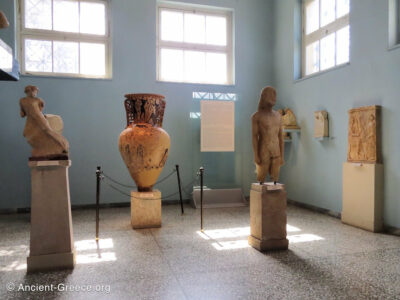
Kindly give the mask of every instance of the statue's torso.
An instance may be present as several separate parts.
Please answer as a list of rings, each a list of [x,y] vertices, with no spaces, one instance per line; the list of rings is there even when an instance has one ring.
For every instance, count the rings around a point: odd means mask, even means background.
[[[281,117],[279,113],[274,111],[270,112],[260,112],[258,118],[259,137],[260,157],[277,157],[281,156],[280,149],[279,141],[279,137],[281,125]]]
[[[41,122],[48,125],[48,122],[41,111],[43,103],[40,98],[33,98],[27,97],[21,99],[20,102],[21,109],[25,112],[27,119],[24,130],[23,135],[30,141],[41,134],[42,130],[40,128],[37,123]]]

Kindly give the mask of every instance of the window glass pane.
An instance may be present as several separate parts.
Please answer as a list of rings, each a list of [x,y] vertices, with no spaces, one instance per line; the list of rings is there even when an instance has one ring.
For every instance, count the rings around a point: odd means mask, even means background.
[[[322,27],[334,21],[335,19],[335,0],[321,0],[321,27]]]
[[[204,52],[194,51],[184,51],[184,77],[185,81],[192,82],[200,83],[205,81],[206,77],[206,60],[205,56],[206,56]]]
[[[183,13],[163,10],[162,12],[161,10],[161,39],[167,41],[173,41],[182,42],[183,40]]]
[[[25,27],[28,28],[41,29],[52,30],[52,23],[51,0],[25,0]]]
[[[337,18],[339,18],[349,13],[350,9],[350,0],[337,0]]]
[[[6,47],[4,44],[4,47],[0,41],[0,69],[2,69],[8,72],[9,72],[12,70],[13,62],[13,57],[12,53],[11,48]]]
[[[53,17],[54,25],[54,30],[60,31],[71,32],[79,32],[79,2],[74,0],[54,0],[53,5],[53,9],[54,13]]]
[[[203,15],[193,14],[189,13],[185,13],[184,16],[184,41],[190,43],[197,43],[204,44],[205,42],[205,32],[206,28],[205,23],[205,16]]]
[[[207,44],[225,46],[227,43],[227,21],[225,17],[210,16],[206,16],[206,38]]]
[[[80,43],[80,74],[99,76],[105,76],[105,44],[85,43]]]
[[[31,40],[27,39],[25,41],[25,68],[27,71],[40,72],[52,72],[52,41],[35,40]]]
[[[313,32],[319,28],[319,0],[312,0],[314,1],[307,2],[306,5],[306,34],[308,34]]]
[[[79,47],[77,42],[63,42],[53,41],[53,56],[54,72],[61,73],[79,73],[79,57],[78,50],[79,52]]]
[[[344,63],[349,62],[350,42],[350,26],[347,26],[337,31],[336,35],[337,41],[337,64],[341,64]]]
[[[101,35],[105,35],[106,31],[106,23],[105,25],[106,18],[105,9],[105,5],[101,3],[80,2],[80,32],[83,33]]]
[[[162,80],[171,81],[183,81],[183,50],[165,49],[161,49],[160,57],[161,63],[161,71],[160,75]]]
[[[308,75],[319,71],[319,41],[316,41],[306,47],[306,75]]]
[[[320,43],[321,51],[321,60],[320,64],[321,68],[319,69],[324,70],[333,67],[335,64],[335,33],[333,33],[323,38]]]
[[[207,77],[207,82],[223,84],[227,84],[227,55],[224,53],[207,53],[206,55]]]

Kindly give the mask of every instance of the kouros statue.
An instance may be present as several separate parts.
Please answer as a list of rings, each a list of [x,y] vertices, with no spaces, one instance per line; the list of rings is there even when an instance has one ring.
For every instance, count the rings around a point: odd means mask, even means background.
[[[41,98],[37,98],[38,88],[30,85],[25,88],[26,97],[20,99],[20,113],[21,117],[27,117],[27,119],[23,134],[24,136],[32,147],[32,156],[29,160],[59,160],[68,159],[69,143],[62,135],[63,123],[61,117],[54,115],[44,115],[42,111],[44,107],[44,102]]]
[[[284,163],[284,143],[282,129],[282,118],[279,112],[272,110],[276,102],[276,90],[272,87],[266,87],[262,90],[258,107],[258,111],[253,114],[251,118],[252,122],[252,141],[258,182],[263,185],[268,173],[275,184],[278,181],[280,168]]]

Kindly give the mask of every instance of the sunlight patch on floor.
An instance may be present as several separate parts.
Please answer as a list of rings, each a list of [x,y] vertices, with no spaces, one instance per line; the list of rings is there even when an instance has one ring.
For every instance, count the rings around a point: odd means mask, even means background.
[[[246,227],[229,228],[223,229],[217,229],[211,230],[197,231],[197,234],[201,237],[206,240],[216,239],[241,237],[250,235],[250,227],[248,226]],[[287,227],[287,232],[298,232],[302,230],[299,228],[288,224]]]
[[[205,240],[208,240],[212,242],[211,244],[215,249],[220,251],[223,250],[241,249],[250,247],[247,239],[236,239],[239,238],[248,237],[250,234],[250,227],[249,226],[245,227],[238,227],[232,228],[218,229],[199,231],[196,232],[199,236]],[[292,243],[312,242],[315,241],[324,240],[324,238],[317,235],[305,233],[304,234],[288,235],[287,238],[289,240],[289,244]],[[302,231],[300,228],[287,224],[286,228],[288,232],[298,232]],[[224,239],[233,239],[227,241]]]
[[[75,249],[76,251],[95,250],[99,248],[100,249],[107,249],[112,248],[114,247],[113,240],[110,238],[106,239],[100,239],[99,238],[98,245],[94,239],[88,240],[83,240],[75,242]]]
[[[295,235],[287,236],[287,238],[289,241],[289,243],[294,243],[309,242],[321,240],[323,240],[325,239],[321,237],[313,234],[301,234],[299,235]]]
[[[75,248],[77,252],[76,259],[76,264],[85,264],[105,262],[116,261],[117,259],[115,253],[109,250],[110,249],[114,248],[114,244],[112,238],[108,238],[104,239],[99,239],[97,242],[93,239],[77,241],[75,243]],[[107,249],[107,252],[102,252],[103,249]]]

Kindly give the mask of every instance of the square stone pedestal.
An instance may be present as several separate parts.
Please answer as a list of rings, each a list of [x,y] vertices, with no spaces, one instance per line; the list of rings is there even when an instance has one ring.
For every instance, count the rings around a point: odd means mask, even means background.
[[[158,190],[154,190],[150,192],[145,192],[131,191],[131,224],[133,229],[156,228],[161,227],[161,192]]]
[[[342,215],[342,222],[354,226],[373,232],[378,232],[382,230],[383,226],[383,164],[357,163],[351,163],[347,162],[343,164],[343,192]]]
[[[286,228],[287,221],[286,210],[287,205],[286,192],[283,184],[266,183],[262,185],[253,182],[250,193],[250,235],[248,238],[249,245],[250,245],[260,251],[275,250],[284,250],[288,249],[288,244]]]
[[[31,169],[31,187],[32,191],[31,208],[30,256],[27,259],[27,272],[43,271],[53,269],[73,268],[75,264],[75,256],[73,236],[70,199],[68,169],[71,164],[71,160],[58,160],[56,161],[30,161],[29,166]]]

